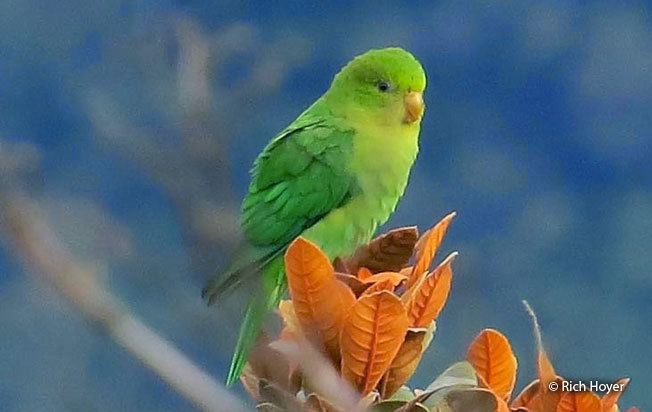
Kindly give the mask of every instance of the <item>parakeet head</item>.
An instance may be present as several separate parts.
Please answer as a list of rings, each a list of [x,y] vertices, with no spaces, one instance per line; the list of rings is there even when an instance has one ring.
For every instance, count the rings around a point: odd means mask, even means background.
[[[374,49],[356,57],[343,68],[335,77],[331,87],[324,97],[348,111],[364,111],[369,117],[376,118],[385,122],[399,122],[410,125],[420,122],[425,107],[422,95],[426,85],[426,77],[423,68],[419,62],[412,54],[400,48]]]

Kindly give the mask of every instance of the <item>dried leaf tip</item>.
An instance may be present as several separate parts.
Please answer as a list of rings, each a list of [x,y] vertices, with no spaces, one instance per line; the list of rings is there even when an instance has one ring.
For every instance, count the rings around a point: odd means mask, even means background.
[[[429,229],[420,237],[415,246],[415,262],[406,286],[408,289],[419,282],[427,272],[438,250],[442,243],[452,220],[456,216],[456,212],[450,213]]]
[[[538,356],[537,357],[539,379],[542,384],[542,388],[547,388],[548,384],[557,378],[557,375],[553,366],[543,346],[541,330],[536,314],[527,301],[528,300],[523,300],[522,302],[533,323],[533,331],[537,347]]]
[[[441,265],[444,266],[442,265],[452,264],[459,254],[459,252],[457,251],[455,251],[451,253],[442,261]]]
[[[618,411],[617,404],[621,396],[628,385],[631,379],[625,377],[620,379],[616,383],[620,389],[613,389],[604,395],[601,400],[602,407],[602,411],[607,412]]]
[[[522,300],[522,304],[523,304],[527,313],[531,318],[533,325],[533,331],[538,351],[543,351],[542,337],[540,325],[536,314],[531,306],[527,300]]]

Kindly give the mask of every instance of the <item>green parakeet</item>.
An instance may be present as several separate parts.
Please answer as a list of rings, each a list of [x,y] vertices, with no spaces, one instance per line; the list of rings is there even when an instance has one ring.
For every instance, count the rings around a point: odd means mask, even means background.
[[[239,378],[247,357],[260,331],[265,315],[277,306],[286,288],[283,255],[288,245],[300,235],[315,243],[331,258],[349,255],[358,247],[371,239],[377,227],[388,219],[404,192],[412,165],[418,152],[418,138],[424,107],[422,95],[426,85],[425,73],[420,63],[408,52],[400,48],[387,48],[369,51],[353,59],[335,76],[330,88],[281,133],[275,136],[254,162],[250,186],[242,205],[241,224],[246,240],[224,272],[215,277],[203,291],[203,296],[211,304],[222,294],[241,283],[245,277],[256,274],[261,277],[259,289],[248,305],[227,379],[227,384],[231,384]]]

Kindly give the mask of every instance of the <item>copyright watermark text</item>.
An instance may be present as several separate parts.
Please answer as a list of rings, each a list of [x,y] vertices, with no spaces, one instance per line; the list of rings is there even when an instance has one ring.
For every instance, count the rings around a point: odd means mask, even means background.
[[[575,381],[571,380],[564,380],[560,381],[551,381],[548,386],[549,390],[552,392],[562,391],[563,392],[585,392],[589,391],[594,392],[600,392],[604,393],[609,392],[621,392],[625,389],[626,385],[625,383],[606,383],[594,380],[588,380],[584,381],[580,380]]]

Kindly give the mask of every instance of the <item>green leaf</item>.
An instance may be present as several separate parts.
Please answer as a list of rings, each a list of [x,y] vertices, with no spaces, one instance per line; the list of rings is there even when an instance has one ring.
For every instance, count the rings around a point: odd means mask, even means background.
[[[478,386],[476,371],[470,363],[466,361],[461,361],[452,365],[434,380],[424,391],[436,391],[443,388],[458,385]]]
[[[497,408],[497,403],[496,396],[489,390],[482,388],[470,388],[450,391],[438,404],[430,408],[430,412],[495,412]]]
[[[429,412],[429,408],[420,403],[415,403],[410,405],[408,409],[401,409],[406,407],[410,402],[395,400],[385,400],[373,406],[372,412],[394,412],[400,409],[400,412]]]
[[[426,399],[422,402],[429,408],[433,408],[441,404],[450,393],[458,391],[471,390],[476,388],[478,386],[461,384],[456,384],[458,385],[447,386],[434,391],[428,392],[424,392],[423,394]]]
[[[408,402],[415,398],[416,396],[409,387],[408,387],[404,385],[395,392],[388,400],[393,401],[403,401]]]
[[[466,390],[476,388],[478,384],[476,373],[472,365],[466,361],[461,361],[452,365],[447,369],[428,386],[423,394],[430,393],[423,402],[427,407],[432,408],[440,404],[448,394],[454,391]]]

